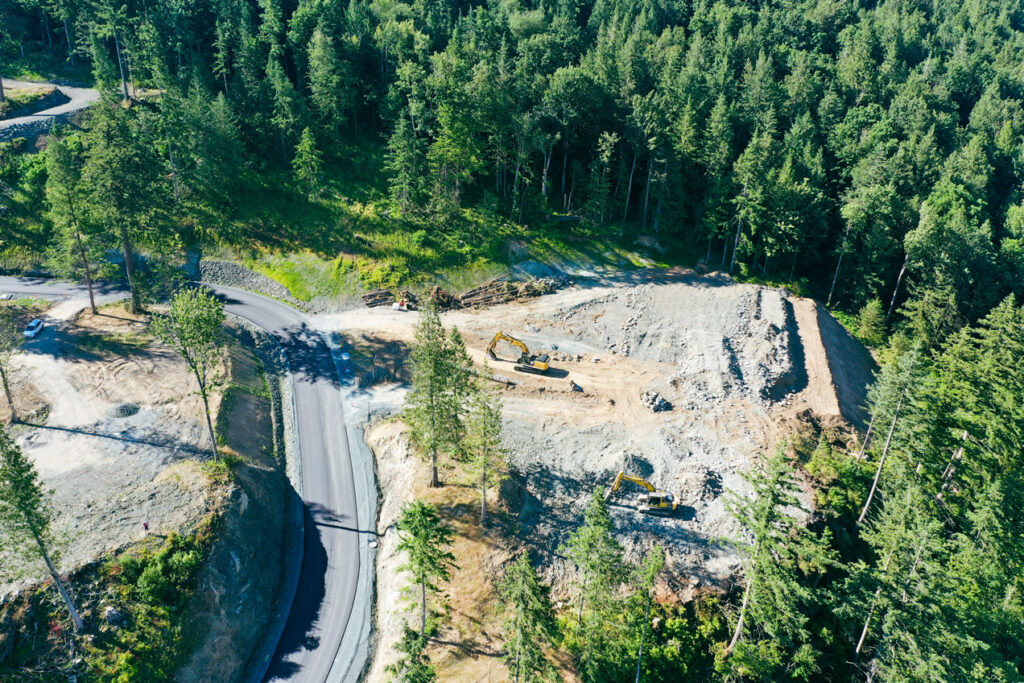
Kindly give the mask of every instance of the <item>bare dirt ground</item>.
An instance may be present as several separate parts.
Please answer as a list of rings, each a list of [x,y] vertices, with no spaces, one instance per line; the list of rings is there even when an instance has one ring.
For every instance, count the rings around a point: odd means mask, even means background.
[[[577,285],[553,295],[477,311],[452,311],[443,315],[446,326],[458,326],[479,369],[488,364],[493,378],[512,382],[504,390],[504,435],[510,475],[500,494],[517,526],[519,538],[531,547],[557,591],[573,579],[556,548],[579,522],[580,507],[596,485],[608,486],[621,468],[673,493],[681,505],[674,518],[639,515],[632,504],[637,490],[629,484],[615,497],[612,512],[622,542],[635,559],[656,543],[668,550],[663,598],[685,599],[699,591],[726,585],[740,560],[727,541],[738,533],[722,495],[729,490],[744,494],[749,488],[741,476],[787,435],[794,420],[809,411],[817,417],[861,423],[860,405],[873,370],[870,356],[814,301],[792,297],[780,290],[735,283],[725,276],[678,271],[628,282]],[[320,317],[321,325],[351,336],[355,360],[381,382],[408,376],[395,365],[393,350],[410,341],[417,315],[384,309],[361,310]],[[379,532],[393,523],[400,501],[413,495],[411,456],[405,438],[393,423],[386,423],[367,435],[377,457],[383,501]],[[386,534],[378,556],[378,626],[382,645],[373,672],[382,677],[389,642],[399,634],[402,617],[395,611],[402,579],[393,577],[400,560]],[[484,349],[499,329],[524,341],[534,353],[550,353],[552,369],[545,377],[516,372],[511,362],[486,360]],[[666,399],[671,409],[655,413],[640,397],[651,390]],[[511,360],[518,352],[502,343],[497,354]],[[392,411],[400,408],[400,392],[393,392]]]
[[[208,442],[201,422],[201,408],[192,376],[182,360],[146,336],[144,323],[118,306],[104,308],[97,317],[85,310],[85,302],[71,300],[56,305],[46,313],[47,327],[18,354],[18,396],[25,390],[49,406],[44,420],[27,418],[28,424],[16,427],[15,438],[35,464],[46,486],[53,489],[56,529],[63,540],[60,567],[65,571],[85,564],[102,555],[144,538],[143,521],[149,524],[151,534],[188,531],[213,507],[213,490],[194,459],[203,458]],[[38,579],[33,571],[0,585],[0,595]]]

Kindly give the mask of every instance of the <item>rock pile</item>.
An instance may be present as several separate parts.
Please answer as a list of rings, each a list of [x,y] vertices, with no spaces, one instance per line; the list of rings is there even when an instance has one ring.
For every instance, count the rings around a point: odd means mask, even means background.
[[[661,412],[671,410],[672,406],[668,401],[657,392],[652,390],[649,390],[642,393],[640,398],[642,403],[648,408],[654,412]]]

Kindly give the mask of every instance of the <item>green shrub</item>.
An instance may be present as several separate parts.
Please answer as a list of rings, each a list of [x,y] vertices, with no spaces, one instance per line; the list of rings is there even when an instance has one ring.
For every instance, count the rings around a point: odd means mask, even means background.
[[[884,315],[881,302],[874,298],[862,308],[857,317],[857,336],[872,348],[884,345],[886,336]]]
[[[170,603],[173,599],[173,582],[165,575],[163,562],[157,561],[145,567],[135,586],[137,598],[148,605],[164,605]]]

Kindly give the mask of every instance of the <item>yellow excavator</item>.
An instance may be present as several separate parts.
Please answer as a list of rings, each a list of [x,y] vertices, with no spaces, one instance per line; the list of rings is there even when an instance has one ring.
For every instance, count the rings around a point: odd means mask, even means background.
[[[660,490],[643,478],[627,474],[625,471],[620,471],[614,481],[613,486],[605,493],[605,500],[610,499],[620,488],[625,480],[646,489],[646,493],[642,493],[637,498],[637,508],[641,513],[650,514],[671,515],[676,511],[678,504],[671,493]]]
[[[493,360],[501,360],[495,353],[495,349],[498,343],[503,340],[518,348],[521,353],[520,357],[515,361],[515,369],[522,372],[538,374],[545,374],[549,368],[548,362],[549,358],[548,354],[532,355],[526,345],[521,341],[504,333],[500,330],[491,341],[486,350],[487,355]]]

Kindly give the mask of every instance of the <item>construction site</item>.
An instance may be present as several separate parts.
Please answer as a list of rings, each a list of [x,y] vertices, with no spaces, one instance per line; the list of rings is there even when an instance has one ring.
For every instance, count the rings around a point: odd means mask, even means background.
[[[597,485],[606,488],[617,536],[634,560],[656,544],[666,547],[667,561],[660,588],[663,599],[684,600],[704,591],[726,589],[739,566],[739,554],[730,544],[738,531],[726,505],[725,492],[748,493],[743,474],[792,433],[795,422],[808,419],[839,425],[864,425],[863,401],[875,365],[869,353],[817,303],[774,288],[736,283],[723,274],[701,275],[687,269],[675,269],[656,277],[579,280],[555,293],[482,307],[453,309],[441,315],[445,326],[460,329],[477,370],[500,387],[504,410],[503,439],[509,469],[496,501],[514,521],[518,539],[532,550],[558,595],[573,578],[557,548],[580,521],[582,507]],[[346,333],[364,364],[366,382],[378,400],[366,415],[372,426],[366,437],[376,453],[383,501],[379,531],[384,533],[379,559],[378,614],[384,642],[388,641],[389,580],[400,559],[387,532],[401,502],[420,486],[402,424],[380,419],[400,410],[405,373],[402,362],[418,316],[397,305],[322,317],[321,322]],[[807,509],[811,511],[810,488],[805,488]]]

